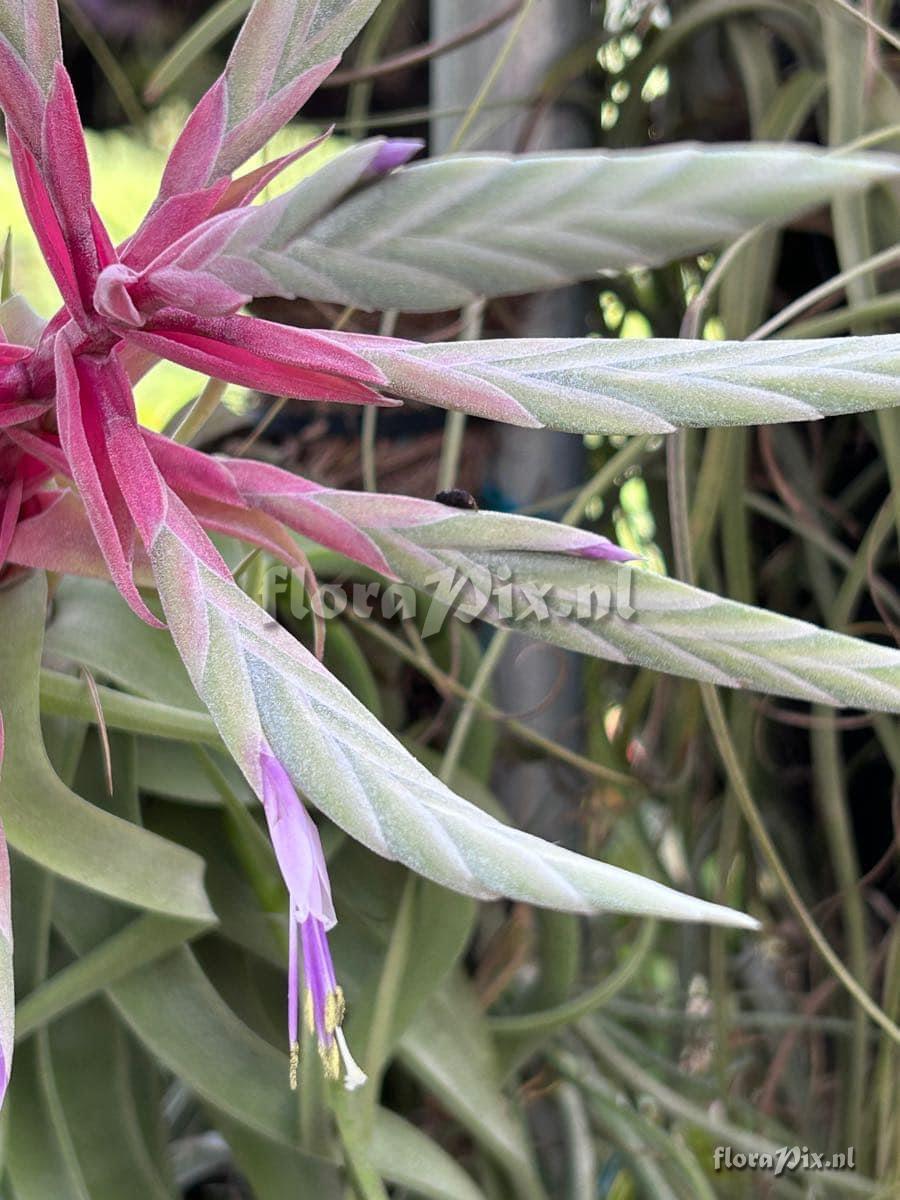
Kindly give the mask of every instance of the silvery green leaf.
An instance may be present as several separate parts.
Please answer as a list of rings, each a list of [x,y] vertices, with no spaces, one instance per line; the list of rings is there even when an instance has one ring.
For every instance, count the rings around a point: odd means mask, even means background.
[[[816,419],[825,416],[893,407],[900,403],[900,334],[814,340],[739,342],[693,341],[685,339],[505,339],[423,345],[350,335],[346,343],[384,371],[392,394],[513,424],[585,433],[633,434],[670,432],[675,428],[749,425]]]
[[[392,530],[370,527],[366,531],[398,576],[438,600],[425,624],[425,635],[439,627],[449,605],[461,610],[465,620],[480,619],[580,653],[709,682],[822,703],[900,713],[900,650],[821,629],[805,622],[728,600],[640,567],[557,554],[503,548],[506,523],[516,532],[515,519],[498,513],[458,513],[450,521]]]
[[[170,630],[195,685],[219,728],[221,736],[254,788],[260,788],[259,748],[264,737],[286,767],[298,789],[345,831],[378,853],[458,891],[478,897],[507,896],[540,905],[578,912],[617,911],[756,928],[756,921],[742,914],[674,891],[658,883],[577,854],[501,824],[460,797],[427,771],[314,657],[231,582],[202,562],[168,525],[163,524],[148,550]]]
[[[365,23],[380,0],[255,0],[245,21],[232,52],[226,74],[229,96],[229,123],[233,125],[248,117],[306,73],[340,56]]]
[[[47,89],[52,81],[55,63],[61,59],[59,19],[57,0],[0,0],[0,43],[6,43],[37,82]]]
[[[35,156],[40,160],[42,119],[46,102],[61,55],[59,16],[57,0],[0,0],[0,106],[7,120]]]
[[[290,120],[338,63],[341,55],[378,4],[379,0],[255,0],[237,39],[224,72],[204,98],[176,146],[172,158],[188,160],[175,169],[180,177],[185,166],[202,175],[205,171],[210,181],[230,174],[260,148]]]
[[[489,155],[451,156],[400,169],[318,216],[309,198],[317,179],[301,182],[270,214],[264,205],[252,225],[245,225],[223,271],[235,286],[249,276],[257,295],[299,296],[367,308],[430,311],[455,308],[481,297],[537,291],[596,276],[598,272],[654,265],[721,245],[763,221],[783,221],[836,195],[900,176],[898,159],[886,154],[833,154],[805,145],[702,145],[690,143],[651,149],[505,156]]]
[[[322,487],[270,467],[227,461],[246,499],[298,533],[313,536],[317,542],[433,597],[421,627],[426,638],[439,631],[451,608],[465,620],[481,619],[584,654],[635,664],[727,686],[743,687],[820,702],[900,712],[900,651],[822,630],[803,622],[740,604],[615,560],[632,556],[597,535],[544,520],[489,511],[473,512],[411,497],[360,493]]]

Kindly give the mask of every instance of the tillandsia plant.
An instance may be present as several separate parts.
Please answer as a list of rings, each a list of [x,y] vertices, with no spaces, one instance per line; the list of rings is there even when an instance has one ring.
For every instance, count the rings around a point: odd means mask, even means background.
[[[460,583],[451,597],[485,620],[579,652],[720,684],[828,704],[900,712],[900,652],[757,610],[653,573],[603,536],[529,517],[454,509],[440,502],[331,489],[264,462],[210,456],[138,424],[132,388],[161,358],[276,397],[381,406],[409,400],[528,428],[616,434],[667,434],[683,426],[766,424],[895,406],[900,338],[889,335],[795,342],[715,343],[694,340],[510,339],[440,343],[286,326],[240,312],[256,297],[304,298],[384,311],[433,312],[704,251],[768,221],[780,222],[829,198],[900,181],[900,162],[886,153],[829,153],[801,145],[676,146],[637,152],[459,156],[414,163],[418,142],[375,139],[354,145],[275,200],[260,197],[296,153],[241,175],[239,170],[304,104],[377,5],[255,0],[222,75],[199,102],[172,149],[155,202],[134,235],[115,246],[92,204],[90,172],[74,93],[61,59],[56,3],[0,0],[0,104],[20,195],[63,304],[40,329],[17,297],[0,310],[0,536],[4,756],[0,810],[11,846],[60,877],[173,922],[201,929],[214,920],[195,854],[70,792],[57,754],[51,769],[37,731],[38,688],[60,701],[85,689],[61,671],[39,670],[49,575],[98,579],[77,654],[59,632],[67,584],[46,643],[53,660],[78,661],[148,703],[173,700],[211,747],[226,749],[261,804],[288,896],[288,1072],[296,1087],[304,1016],[328,1077],[353,1088],[365,1083],[341,1029],[346,1009],[326,938],[336,921],[323,846],[306,802],[364,846],[468,897],[506,897],[573,913],[616,912],[757,929],[756,918],[538,839],[497,820],[429,772],[307,648],[241,589],[235,564],[254,548],[285,564],[314,594],[313,547],[325,547],[384,577],[427,592],[449,569]],[[4,854],[0,931],[3,945],[2,1082],[9,1080],[13,1041],[8,870]],[[83,954],[115,934],[99,909],[93,920],[62,919],[66,941]],[[111,621],[125,639],[113,650],[100,616],[114,586],[135,615]],[[628,598],[627,610],[581,612],[578,597],[599,587]],[[114,690],[92,688],[110,728],[134,729]],[[166,668],[154,684],[135,667],[143,645]],[[126,980],[114,997],[142,1036]],[[250,856],[261,851],[238,804]],[[239,559],[226,558],[223,537],[243,545]],[[173,645],[188,676],[166,656]]]

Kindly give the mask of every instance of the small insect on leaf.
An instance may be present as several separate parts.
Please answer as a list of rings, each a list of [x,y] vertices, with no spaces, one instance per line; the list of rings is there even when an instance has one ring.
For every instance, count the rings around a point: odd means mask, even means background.
[[[440,491],[434,496],[436,501],[449,507],[460,509],[478,511],[478,505],[474,497],[467,491],[461,488],[453,488]]]

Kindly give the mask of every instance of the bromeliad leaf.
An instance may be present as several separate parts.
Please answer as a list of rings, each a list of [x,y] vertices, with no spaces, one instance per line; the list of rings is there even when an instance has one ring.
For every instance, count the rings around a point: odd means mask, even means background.
[[[458,796],[423,768],[319,662],[231,582],[198,558],[169,525],[162,526],[148,549],[169,627],[195,685],[217,723],[226,744],[259,796],[263,793],[258,747],[265,738],[288,770],[296,786],[345,831],[380,854],[456,890],[477,897],[505,896],[577,912],[622,911],[754,928],[755,921],[737,912],[672,891],[660,884],[579,855],[503,825]]]
[[[194,188],[212,183],[230,174],[268,141],[294,115],[338,63],[341,55],[377,6],[379,0],[256,0],[241,30],[223,75],[201,101],[174,149],[162,190],[164,196],[190,190],[185,180]]]
[[[501,550],[507,517],[499,513],[461,514],[447,522],[391,531],[369,527],[367,531],[398,577],[436,596],[435,619],[439,625],[444,604],[459,605],[469,621],[475,617],[584,654],[731,687],[738,687],[815,702],[900,713],[900,650],[819,629],[804,622],[728,600],[646,570],[618,563],[522,550]]]
[[[769,342],[717,342],[676,339],[508,339],[423,345],[348,335],[349,345],[383,371],[392,393],[508,423],[583,433],[637,434],[670,432],[677,427],[706,427],[777,423],[892,407],[898,403],[896,378],[900,364],[900,335]]]
[[[892,155],[831,155],[807,146],[753,145],[704,146],[687,144],[638,151],[527,155],[514,158],[487,155],[450,157],[414,165],[361,190],[319,216],[312,195],[342,169],[301,182],[280,205],[278,221],[269,207],[243,229],[221,273],[239,291],[250,278],[256,294],[306,298],[384,310],[423,311],[451,309],[480,297],[530,292],[592,277],[598,272],[654,265],[719,245],[765,220],[780,222],[835,195],[899,176],[900,164]]]
[[[52,83],[55,63],[62,58],[57,0],[3,0],[0,4],[0,42],[6,43],[16,54],[21,62],[45,89]]]
[[[2,590],[0,603],[4,636],[0,641],[0,706],[5,720],[6,752],[0,787],[0,813],[11,845],[29,858],[61,876],[123,902],[192,921],[210,922],[214,919],[202,884],[203,861],[192,853],[82,800],[64,785],[50,766],[41,738],[38,693],[40,661],[46,605],[46,582],[40,574]]]
[[[378,0],[256,0],[236,42],[226,72],[229,95],[229,124],[232,128],[278,96],[309,72],[334,64],[377,7]]]
[[[62,58],[57,0],[0,0],[0,105],[37,156],[40,149],[40,133],[44,99],[53,81],[55,66]]]
[[[900,712],[900,651],[820,629],[806,623],[733,602],[648,571],[622,565],[631,555],[594,534],[541,520],[494,512],[464,511],[409,497],[365,494],[324,488],[266,465],[223,460],[246,502],[295,531],[435,597],[422,630],[426,636],[436,632],[452,606],[467,620],[478,618],[581,653],[711,682],[813,701]]]

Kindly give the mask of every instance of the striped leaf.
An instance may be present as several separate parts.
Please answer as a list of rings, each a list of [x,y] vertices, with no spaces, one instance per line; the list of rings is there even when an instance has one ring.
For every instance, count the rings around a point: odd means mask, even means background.
[[[682,145],[632,151],[504,156],[454,156],[413,165],[350,195],[329,211],[318,210],[317,193],[332,189],[345,166],[337,164],[301,183],[272,211],[265,205],[224,252],[220,272],[242,292],[251,280],[256,295],[298,296],[367,308],[424,311],[451,309],[480,297],[532,292],[595,276],[599,272],[654,265],[720,245],[765,220],[783,221],[842,193],[900,176],[899,160],[887,154],[836,155],[803,145]]]
[[[290,773],[298,789],[349,834],[386,858],[398,860],[417,872],[455,890],[478,897],[507,896],[540,905],[576,912],[619,911],[755,928],[751,917],[676,892],[658,883],[587,858],[503,825],[460,797],[427,771],[311,654],[233,584],[197,557],[170,525],[162,525],[148,549],[170,630],[194,683],[219,728],[224,741],[258,794],[261,788],[258,748],[263,735]]]
[[[807,623],[730,601],[652,572],[615,561],[630,556],[601,537],[544,520],[494,512],[465,511],[418,499],[343,491],[317,486],[272,467],[225,460],[245,500],[294,531],[384,574],[405,581],[434,599],[422,628],[426,637],[437,631],[452,607],[467,620],[478,618],[581,653],[720,684],[825,703],[900,712],[900,650],[817,629]]]
[[[505,339],[424,345],[349,335],[342,341],[384,371],[391,394],[518,425],[587,433],[629,434],[670,432],[676,428],[751,425],[815,419],[825,416],[893,407],[900,403],[900,334],[833,339],[760,342],[718,342],[671,339]]]
[[[467,619],[478,618],[584,654],[722,685],[828,704],[900,713],[900,650],[820,629],[807,623],[722,598],[639,567],[563,555],[502,549],[506,516],[496,513],[460,514],[450,522],[390,530],[363,526],[398,576],[437,599],[425,633],[439,629],[447,605],[458,607]]]

